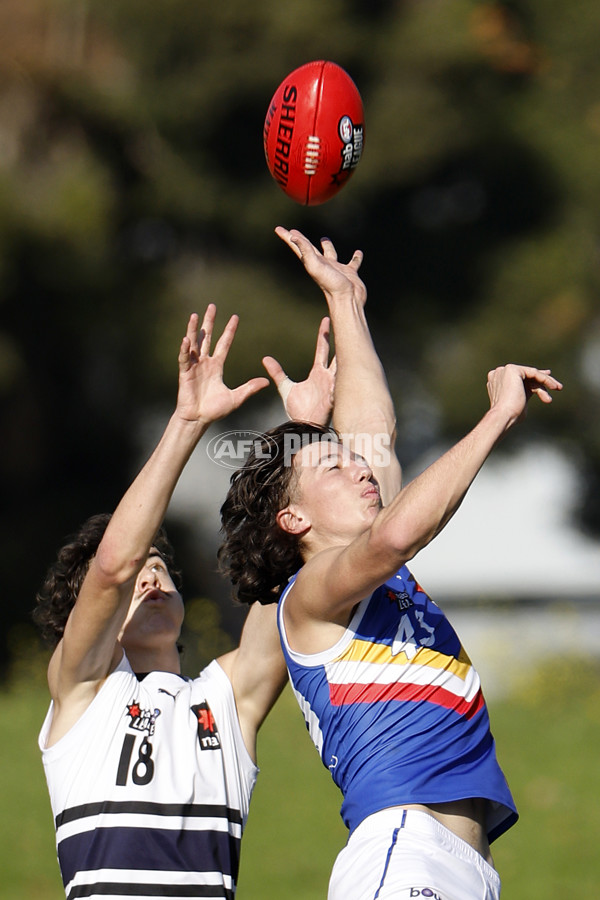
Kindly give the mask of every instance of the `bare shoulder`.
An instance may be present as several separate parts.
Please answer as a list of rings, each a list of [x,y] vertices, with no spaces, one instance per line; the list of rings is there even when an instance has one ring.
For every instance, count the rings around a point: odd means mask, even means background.
[[[347,577],[347,569],[351,566],[352,552],[355,543],[331,547],[316,554],[307,561],[298,574],[294,585],[286,597],[285,616],[295,622],[310,621],[326,623],[334,623],[345,627],[349,621],[351,611],[355,603],[352,579]],[[362,536],[358,540],[362,542]]]
[[[333,647],[343,635],[351,618],[351,610],[345,607],[333,606],[327,590],[328,584],[328,574],[340,553],[342,548],[334,548],[323,552],[314,557],[301,569],[292,588],[288,591],[283,611],[283,618],[287,642],[291,650],[304,654],[320,653]]]
[[[235,664],[239,652],[239,648],[237,648],[217,657],[216,661],[224,671],[233,686]]]
[[[47,747],[52,746],[72,728],[90,705],[100,689],[106,678],[79,681],[71,679],[63,664],[63,642],[61,641],[54,652],[48,667],[48,685],[53,704],[52,720],[50,726],[47,739]],[[116,647],[110,671],[114,670],[122,657],[122,650]]]
[[[326,593],[328,577],[334,568],[341,555],[347,548],[335,546],[318,552],[307,561],[298,572],[292,589],[288,591],[286,599],[286,607],[301,611],[305,611],[312,615],[319,615],[322,605],[320,598]]]

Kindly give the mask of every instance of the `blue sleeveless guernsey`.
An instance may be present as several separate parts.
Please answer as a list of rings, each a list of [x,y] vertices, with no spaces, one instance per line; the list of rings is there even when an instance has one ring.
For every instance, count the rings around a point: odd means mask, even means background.
[[[292,577],[279,602],[278,624],[293,689],[306,720],[307,727],[323,761],[344,796],[340,814],[351,833],[366,816],[389,807],[411,803],[432,804],[470,798],[488,799],[487,831],[490,843],[518,820],[515,805],[497,759],[487,711],[478,676],[451,625],[439,607],[424,592],[405,566],[358,605],[347,629],[336,645],[327,651],[307,656],[290,649],[283,621],[283,607],[297,577]]]

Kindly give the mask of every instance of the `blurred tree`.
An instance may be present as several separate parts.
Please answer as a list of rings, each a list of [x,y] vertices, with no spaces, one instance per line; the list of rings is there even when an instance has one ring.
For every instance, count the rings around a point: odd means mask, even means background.
[[[277,223],[303,228],[313,240],[329,233],[346,257],[358,246],[364,249],[370,316],[400,410],[400,452],[409,463],[433,440],[462,433],[485,407],[484,374],[492,366],[514,358],[552,367],[568,386],[550,415],[534,423],[571,448],[594,486],[600,483],[600,326],[597,259],[600,109],[597,44],[600,8],[586,0],[559,9],[539,0],[500,3],[483,0],[380,0],[366,4],[351,0],[243,0],[217,4],[203,0],[128,0],[5,0],[0,11],[0,390],[2,404],[0,556],[5,588],[2,641],[29,611],[37,585],[62,538],[92,512],[111,508],[143,457],[144,420],[173,402],[176,351],[188,312],[216,300],[221,321],[235,310],[243,319],[228,375],[231,383],[257,373],[264,353],[282,354],[293,376],[305,370],[322,307],[321,298],[271,232]],[[365,157],[349,186],[329,204],[309,209],[292,205],[267,174],[260,139],[268,101],[283,76],[304,61],[331,58],[349,70],[364,96],[367,125]],[[228,596],[211,574],[214,560],[175,522],[191,597]],[[583,522],[600,530],[600,492],[589,489],[581,504]],[[225,630],[236,632],[240,616],[226,613]],[[244,415],[258,414],[259,400]]]

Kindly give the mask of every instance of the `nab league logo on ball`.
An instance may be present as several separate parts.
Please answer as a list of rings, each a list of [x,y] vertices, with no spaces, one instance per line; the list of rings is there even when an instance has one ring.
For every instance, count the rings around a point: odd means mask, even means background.
[[[342,141],[345,144],[349,143],[352,139],[353,135],[353,125],[352,121],[349,116],[346,115],[341,118],[339,125],[339,133]]]
[[[248,468],[257,468],[267,461],[273,459],[277,454],[278,450],[276,442],[267,435],[254,431],[229,431],[218,435],[212,438],[207,445],[206,452],[210,459],[218,465],[225,468],[237,469],[244,465],[250,454],[253,453],[254,459]]]
[[[347,178],[350,173],[358,164],[362,154],[364,139],[364,130],[362,124],[355,124],[348,115],[344,115],[340,120],[338,126],[338,132],[343,145],[341,152],[342,162],[341,168],[337,175],[344,173]]]

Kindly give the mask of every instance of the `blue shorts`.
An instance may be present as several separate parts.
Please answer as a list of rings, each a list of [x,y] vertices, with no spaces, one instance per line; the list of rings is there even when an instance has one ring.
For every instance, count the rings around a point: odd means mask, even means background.
[[[500,900],[500,879],[497,872],[477,851],[431,816],[421,811],[391,808],[371,815],[358,826],[337,858],[330,878],[328,900],[417,900]]]

